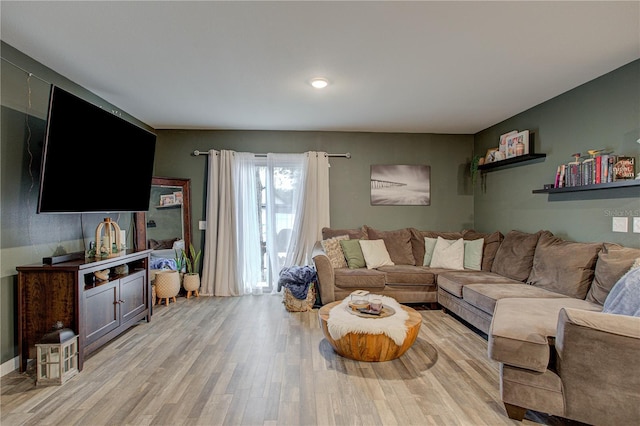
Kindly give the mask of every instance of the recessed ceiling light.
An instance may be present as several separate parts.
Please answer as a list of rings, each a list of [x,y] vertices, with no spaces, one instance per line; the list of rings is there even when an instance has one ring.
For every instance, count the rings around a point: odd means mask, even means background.
[[[322,89],[328,86],[329,83],[327,79],[323,78],[313,78],[310,83],[311,83],[312,86],[317,89]]]

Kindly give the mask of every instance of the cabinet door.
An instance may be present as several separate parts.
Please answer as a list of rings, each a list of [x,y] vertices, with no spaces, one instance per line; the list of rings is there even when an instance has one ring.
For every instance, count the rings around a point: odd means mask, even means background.
[[[123,324],[140,313],[145,311],[147,307],[147,294],[148,290],[144,270],[130,275],[120,280],[120,303],[122,319]]]
[[[105,334],[118,327],[120,323],[118,311],[118,294],[119,280],[115,280],[98,286],[84,292],[85,301],[84,306],[84,317],[86,337],[85,345],[90,344]]]

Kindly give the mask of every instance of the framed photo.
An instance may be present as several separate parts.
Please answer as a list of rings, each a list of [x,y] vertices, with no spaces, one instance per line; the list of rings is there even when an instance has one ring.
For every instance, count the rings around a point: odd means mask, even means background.
[[[516,129],[512,131],[508,132],[500,136],[498,150],[501,152],[505,153],[505,157],[506,159],[507,145],[507,140],[509,137],[514,135],[518,133]]]
[[[181,191],[177,191],[179,192],[174,192],[173,194],[175,198],[175,203],[178,204],[182,204],[183,202],[183,192]]]
[[[524,155],[529,153],[529,132],[530,131],[527,130],[511,135],[506,138],[506,158],[512,158],[518,156]]]
[[[160,195],[160,206],[165,206],[175,204],[175,195],[173,194],[166,194],[164,195]]]
[[[430,166],[424,165],[371,165],[370,189],[371,205],[379,205],[430,206]]]
[[[486,153],[484,164],[492,163],[496,161],[496,154],[499,150],[499,148],[489,148]]]

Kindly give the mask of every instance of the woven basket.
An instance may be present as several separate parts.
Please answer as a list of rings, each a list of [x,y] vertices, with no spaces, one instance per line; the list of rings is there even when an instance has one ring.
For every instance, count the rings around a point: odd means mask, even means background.
[[[312,310],[315,302],[316,296],[315,283],[311,283],[308,292],[306,299],[302,300],[295,298],[287,287],[284,290],[283,302],[288,312],[304,312]]]
[[[181,287],[180,280],[180,276],[177,271],[168,270],[164,271],[160,271],[156,272],[154,281],[156,289],[156,295],[158,299],[167,299],[167,305],[169,297],[175,299],[179,292]]]

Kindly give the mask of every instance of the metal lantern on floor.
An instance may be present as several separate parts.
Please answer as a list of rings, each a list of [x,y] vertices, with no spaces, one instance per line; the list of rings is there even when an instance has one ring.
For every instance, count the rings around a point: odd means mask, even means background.
[[[65,328],[61,322],[57,322],[52,331],[48,333],[36,344],[37,356],[37,368],[36,385],[61,385],[78,373],[78,338],[74,331],[68,328]]]

